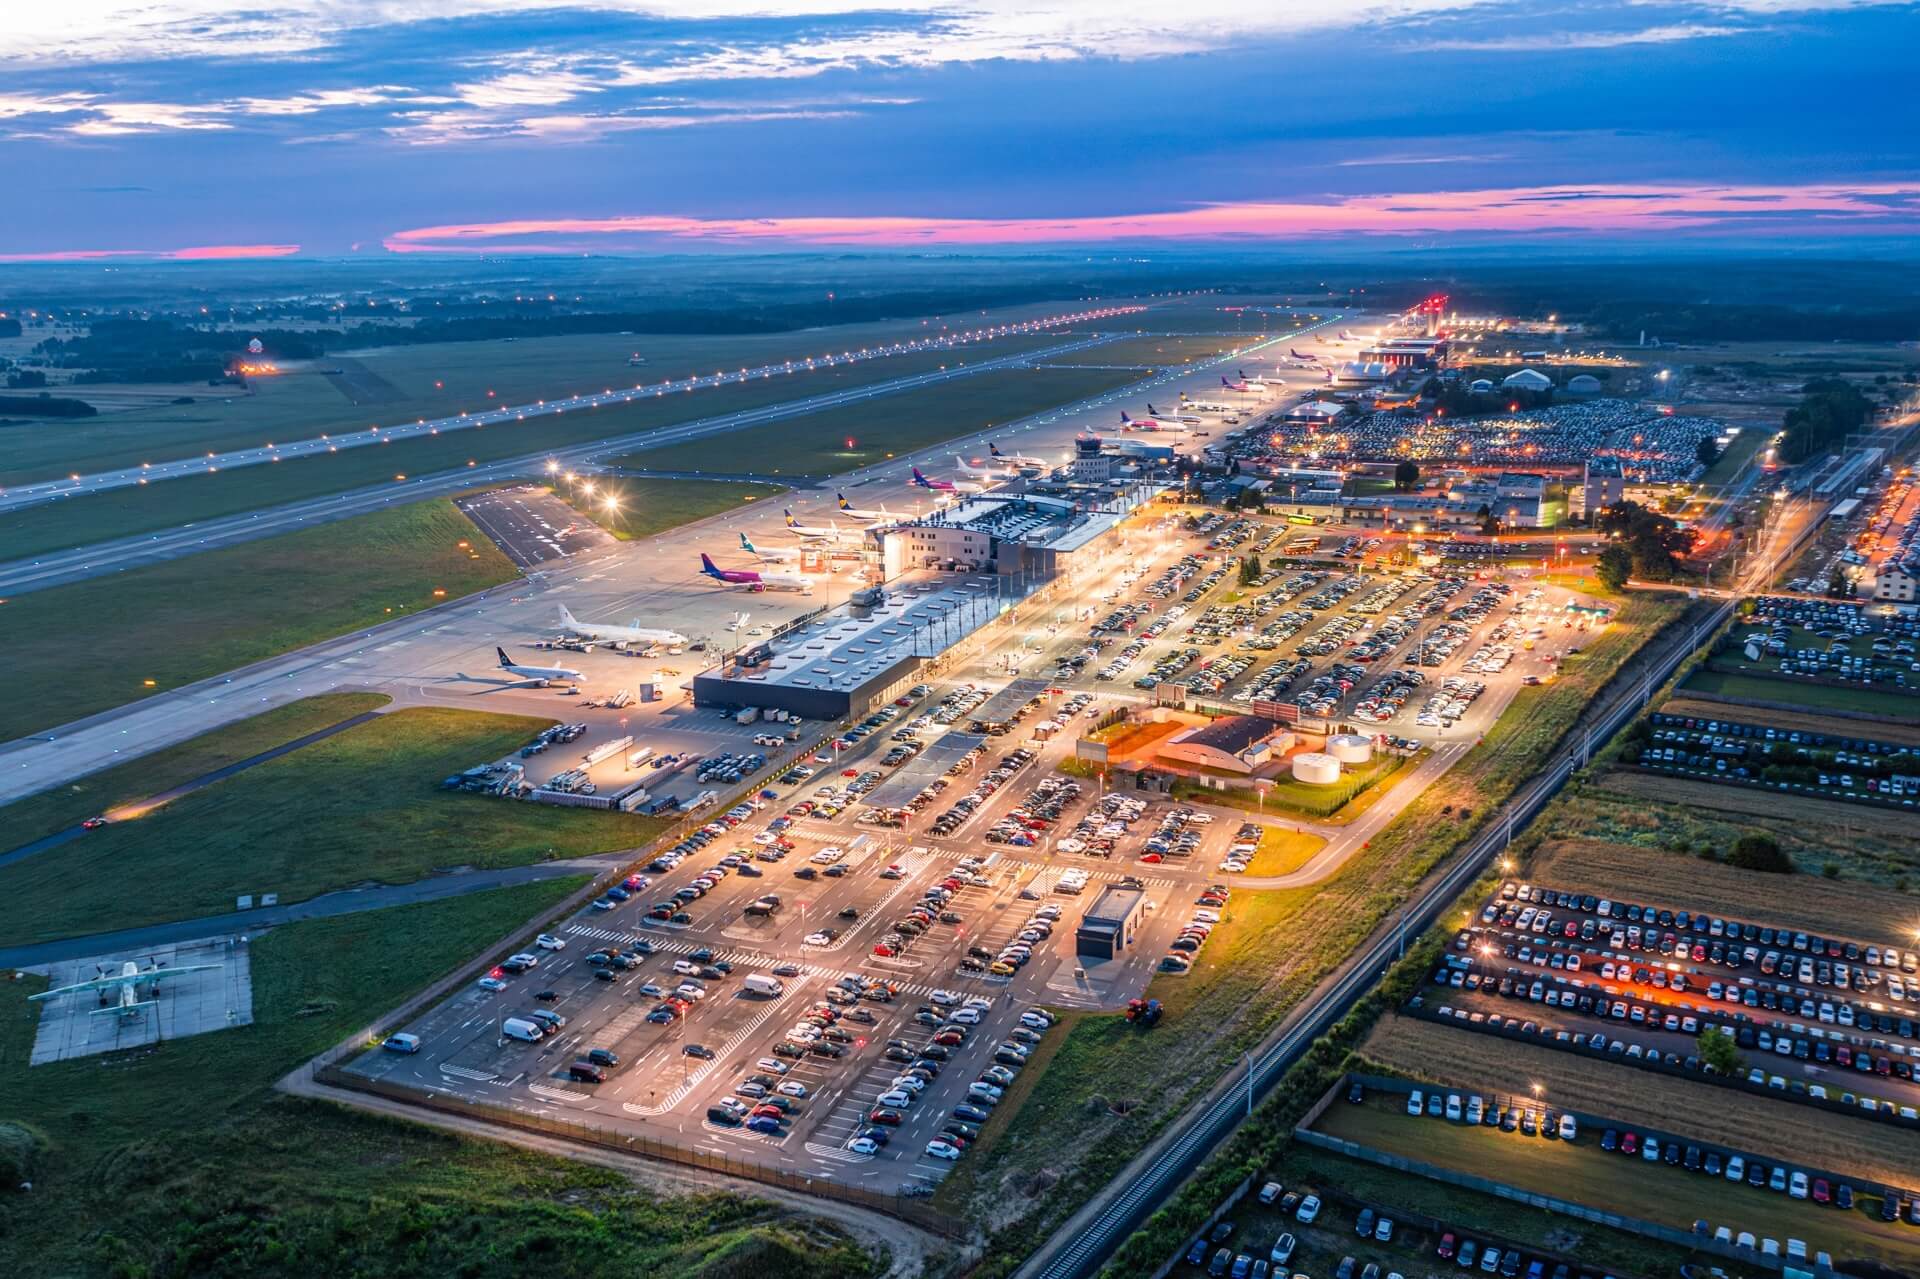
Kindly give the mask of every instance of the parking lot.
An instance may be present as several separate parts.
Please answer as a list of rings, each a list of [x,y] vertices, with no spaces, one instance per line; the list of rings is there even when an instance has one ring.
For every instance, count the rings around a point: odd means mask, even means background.
[[[704,758],[765,755],[772,778],[730,809],[717,804],[681,843],[654,849],[629,878],[510,965],[405,1026],[419,1051],[368,1054],[353,1069],[392,1080],[624,1130],[890,1192],[925,1193],[965,1152],[1049,1029],[1049,1009],[1124,1009],[1156,972],[1184,973],[1204,949],[1260,839],[1259,819],[1061,773],[1081,732],[1122,703],[1148,699],[1139,674],[1189,647],[1262,654],[1261,621],[1230,610],[1289,589],[1320,628],[1345,617],[1317,646],[1295,696],[1438,743],[1485,727],[1533,670],[1545,673],[1603,618],[1569,609],[1567,593],[1501,583],[1287,568],[1243,592],[1227,558],[1285,536],[1277,524],[1210,515],[1191,529],[1176,518],[1135,533],[1134,568],[1060,605],[972,665],[877,709],[801,760],[751,739],[770,728],[680,706],[669,717],[683,733],[725,733],[726,751],[692,751]],[[1111,959],[1076,954],[1076,930],[1107,889],[1139,894],[1127,941]],[[1123,679],[1102,679],[1088,654],[1116,646],[1102,619],[1126,611],[1143,666]],[[1185,680],[1212,669],[1211,660],[1171,674]],[[727,794],[725,776],[701,784]]]
[[[1478,1031],[1520,1035],[1572,1051],[1604,1055],[1625,1065],[1652,1064],[1805,1099],[1891,1112],[1889,1119],[1920,1125],[1920,1010],[1920,984],[1914,984],[1920,956],[1900,946],[1831,938],[1656,904],[1617,902],[1542,886],[1508,883],[1456,935],[1451,952],[1419,998],[1419,1011]],[[1717,1031],[1736,1043],[1744,1065],[1727,1079],[1702,1057],[1701,1036]]]

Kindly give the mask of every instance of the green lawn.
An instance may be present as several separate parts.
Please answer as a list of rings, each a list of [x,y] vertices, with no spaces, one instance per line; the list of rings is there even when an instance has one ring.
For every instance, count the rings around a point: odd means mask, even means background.
[[[1122,338],[1048,361],[1068,365],[1136,365],[1160,367],[1176,365],[1211,357],[1250,344],[1255,338],[1238,339],[1230,335],[1185,335],[1170,334]],[[1228,402],[1244,398],[1252,401],[1249,396],[1229,395],[1224,397]],[[1258,371],[1250,369],[1250,374],[1258,376]]]
[[[613,476],[595,481],[595,496],[591,497],[562,482],[553,491],[577,510],[623,541],[643,538],[752,502],[779,495],[786,490],[771,485],[725,481],[676,480]],[[618,504],[610,509],[604,500],[610,494]]]
[[[1620,1213],[1685,1231],[1698,1219],[1782,1241],[1791,1236],[1838,1257],[1869,1257],[1901,1268],[1920,1263],[1920,1236],[1903,1223],[1881,1223],[1876,1199],[1849,1214],[1766,1190],[1598,1150],[1599,1132],[1585,1132],[1575,1144],[1431,1119],[1415,1119],[1383,1103],[1330,1106],[1317,1127],[1328,1134],[1447,1169],[1469,1172],[1521,1188]]]
[[[1349,821],[1371,804],[1355,804],[1410,762],[1407,757],[1381,754],[1363,765],[1343,767],[1343,776],[1336,785],[1318,786],[1283,777],[1264,789],[1264,796],[1249,785],[1221,791],[1189,781],[1175,781],[1175,798],[1220,804],[1258,813],[1292,814],[1325,819],[1338,815],[1338,820]]]
[[[143,800],[237,762],[387,704],[391,698],[375,693],[330,693],[292,702],[152,753],[0,807],[0,824],[8,848],[63,830],[114,807]]]
[[[930,388],[884,396],[764,426],[631,454],[617,460],[619,465],[668,470],[735,472],[749,468],[760,474],[826,475],[849,471],[1067,403],[1136,381],[1140,375],[1125,369],[1009,369],[990,372]],[[942,476],[952,467],[935,464],[931,473]]]
[[[0,740],[9,740],[190,683],[305,645],[426,608],[517,577],[513,566],[449,500],[437,499],[12,598],[0,607],[0,642],[11,668],[10,692],[0,703]]]
[[[1832,686],[1756,673],[1747,674],[1701,666],[1680,686],[1680,693],[1707,693],[1737,699],[1803,706],[1813,710],[1837,710],[1890,719],[1909,719],[1920,705],[1914,695],[1890,687],[1869,689]]]
[[[410,708],[390,713],[218,783],[132,821],[115,823],[67,846],[0,869],[0,899],[10,903],[0,941],[16,944],[229,911],[237,894],[277,892],[284,903],[366,882],[406,883],[450,867],[499,868],[633,847],[646,843],[664,827],[660,820],[591,809],[559,808],[439,790],[440,780],[461,769],[511,753],[552,721],[441,708]],[[128,867],[138,866],[139,892],[128,892]]]
[[[271,1082],[576,889],[582,880],[569,879],[274,929],[253,943],[254,1025],[165,1043],[152,1051],[27,1068],[34,1020],[18,1015],[0,1020],[0,1126],[21,1125],[39,1137],[31,1195],[7,1195],[0,1210],[0,1271],[10,1275],[139,1276],[143,1279],[377,1274],[400,1279],[514,1279],[533,1272],[596,1279],[660,1273],[714,1279],[749,1273],[816,1279],[850,1279],[875,1269],[835,1228],[763,1202],[725,1194],[668,1197],[604,1169],[275,1094]],[[13,986],[19,1000],[44,978]]]
[[[0,484],[11,484],[240,448],[446,416],[493,407],[609,390],[846,351],[927,333],[916,319],[805,331],[758,334],[637,335],[600,334],[378,347],[321,357],[307,370],[254,379],[250,392],[185,384],[176,389],[191,405],[168,404],[8,431],[9,450],[0,459]],[[932,364],[957,358],[968,361],[1066,343],[1071,332],[1011,335],[933,356]],[[357,404],[318,370],[349,365],[387,392],[373,402]],[[908,355],[861,364],[862,377],[894,377],[922,357]],[[83,399],[95,388],[73,388]],[[685,398],[700,405],[704,394]],[[635,354],[645,363],[628,365]]]
[[[9,560],[349,490],[458,469],[472,462],[488,462],[637,432],[665,425],[772,405],[959,364],[995,359],[1015,348],[985,344],[960,352],[918,353],[651,399],[627,405],[580,411],[348,450],[325,456],[231,470],[30,507],[0,515],[0,546]],[[758,428],[778,433],[792,424]],[[715,443],[722,456],[731,446]]]
[[[1769,433],[1753,425],[1747,425],[1706,471],[1699,482],[1701,488],[1716,488],[1731,482],[1744,466],[1770,437]]]
[[[1324,848],[1326,840],[1321,836],[1274,826],[1267,826],[1263,828],[1259,846],[1249,865],[1246,875],[1255,878],[1289,874],[1300,869]]]

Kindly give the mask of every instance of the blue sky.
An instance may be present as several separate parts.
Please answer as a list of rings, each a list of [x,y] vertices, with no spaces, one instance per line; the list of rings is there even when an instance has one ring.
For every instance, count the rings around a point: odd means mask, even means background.
[[[1779,241],[1920,233],[1920,109],[1906,83],[1920,31],[1916,6],[1751,0],[1715,4],[1281,0],[924,1],[880,10],[828,0],[613,0],[577,6],[506,0],[303,0],[256,10],[198,0],[74,0],[10,12],[0,31],[0,170],[18,177],[0,228],[0,258],[106,253],[592,251],[781,244],[967,244],[1142,240],[1265,242],[1336,237],[1439,244],[1475,237],[1742,236]]]

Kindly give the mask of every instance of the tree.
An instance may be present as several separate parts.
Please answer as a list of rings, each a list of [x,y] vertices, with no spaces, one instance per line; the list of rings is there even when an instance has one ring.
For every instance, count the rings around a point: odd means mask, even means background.
[[[1633,567],[1632,553],[1624,546],[1617,543],[1609,543],[1596,558],[1595,571],[1597,578],[1608,590],[1617,592],[1623,589],[1631,576]]]
[[[1634,576],[1652,580],[1668,580],[1676,573],[1680,558],[1691,551],[1695,534],[1680,529],[1674,520],[1632,501],[1622,501],[1602,511],[1596,523],[1600,531],[1614,535],[1631,553]]]
[[[1743,1068],[1744,1060],[1732,1036],[1723,1032],[1716,1026],[1709,1026],[1699,1034],[1698,1045],[1700,1059],[1712,1072],[1723,1077],[1736,1077]]]
[[[1396,465],[1394,473],[1394,486],[1397,491],[1406,492],[1414,491],[1418,487],[1420,476],[1420,467],[1412,460],[1403,460]]]
[[[1744,835],[1736,842],[1725,860],[1727,865],[1763,873],[1790,874],[1794,872],[1793,864],[1775,839],[1769,836],[1757,833]]]
[[[11,389],[34,389],[46,387],[49,383],[44,371],[23,369],[8,373],[5,384]]]
[[[1480,532],[1489,537],[1497,535],[1500,530],[1499,522],[1488,504],[1484,503],[1478,509],[1477,514],[1480,519]]]
[[[1709,435],[1701,438],[1696,447],[1696,460],[1706,466],[1712,465],[1720,455],[1720,451],[1713,437]]]
[[[1833,572],[1827,587],[1827,593],[1830,597],[1839,598],[1848,598],[1851,594],[1851,584],[1842,572],[1837,567]]]
[[[1239,583],[1243,586],[1251,586],[1259,577],[1263,571],[1260,559],[1257,555],[1249,555],[1242,559],[1239,572]]]

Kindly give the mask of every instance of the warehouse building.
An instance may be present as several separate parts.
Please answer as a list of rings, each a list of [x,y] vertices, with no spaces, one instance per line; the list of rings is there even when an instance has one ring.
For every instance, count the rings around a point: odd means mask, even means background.
[[[1084,914],[1075,934],[1075,952],[1077,956],[1100,960],[1117,959],[1135,939],[1144,915],[1145,891],[1138,888],[1113,886],[1105,889]]]
[[[1275,750],[1284,751],[1292,745],[1292,735],[1275,721],[1256,716],[1223,716],[1206,724],[1187,729],[1167,740],[1154,754],[1166,762],[1248,775],[1270,759]]]

